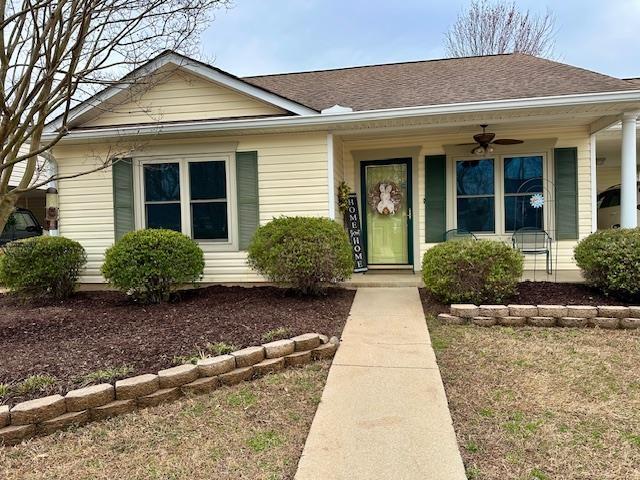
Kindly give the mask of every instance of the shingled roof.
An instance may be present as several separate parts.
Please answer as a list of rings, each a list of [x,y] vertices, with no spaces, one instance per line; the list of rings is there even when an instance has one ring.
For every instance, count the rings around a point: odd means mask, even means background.
[[[321,110],[337,104],[352,108],[356,111],[484,101],[632,90],[640,90],[639,84],[557,62],[519,53],[498,55],[409,62],[294,73],[247,77],[243,80],[317,110]]]

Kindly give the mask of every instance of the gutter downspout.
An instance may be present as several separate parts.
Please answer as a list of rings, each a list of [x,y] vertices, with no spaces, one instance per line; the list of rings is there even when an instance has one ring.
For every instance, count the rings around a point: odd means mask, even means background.
[[[48,152],[44,152],[41,154],[47,161],[47,167],[49,175],[51,179],[48,183],[48,187],[46,191],[45,210],[45,219],[47,224],[49,236],[59,237],[59,229],[58,224],[59,214],[58,183],[56,178],[58,174],[58,166],[57,162],[52,154]]]
[[[332,133],[327,133],[327,170],[328,192],[328,210],[330,219],[335,220],[336,214],[336,198],[334,172],[334,138]]]

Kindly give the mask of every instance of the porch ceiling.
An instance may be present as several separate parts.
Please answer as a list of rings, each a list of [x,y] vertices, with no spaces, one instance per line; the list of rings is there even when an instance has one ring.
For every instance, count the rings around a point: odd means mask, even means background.
[[[478,133],[478,125],[486,123],[492,126],[492,131],[499,132],[501,127],[506,127],[510,130],[521,128],[529,128],[542,127],[553,128],[589,126],[601,118],[640,108],[640,104],[618,103],[588,105],[523,109],[508,111],[484,112],[392,119],[392,120],[361,122],[338,126],[333,130],[337,134],[352,137],[365,137],[374,134],[376,139],[385,134],[395,135],[409,131],[413,134],[423,132],[432,134],[436,133],[456,134]]]

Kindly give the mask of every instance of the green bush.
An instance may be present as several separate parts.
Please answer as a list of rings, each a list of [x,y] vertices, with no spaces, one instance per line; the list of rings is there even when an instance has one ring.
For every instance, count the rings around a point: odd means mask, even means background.
[[[143,303],[156,303],[169,300],[171,293],[182,284],[195,283],[203,275],[204,263],[203,252],[195,241],[178,232],[161,229],[147,229],[127,233],[106,251],[102,274],[111,285],[129,295],[136,301]]]
[[[334,283],[350,278],[353,268],[352,252],[347,234],[341,225],[327,218],[303,217],[280,217],[257,229],[248,250],[248,261],[251,266],[271,281],[289,286],[305,294],[320,294],[327,283]]]
[[[445,303],[500,303],[514,294],[523,272],[523,257],[520,253],[501,242],[485,240],[465,240],[442,243],[428,250],[423,257],[422,269],[425,286],[436,298]]]
[[[74,291],[80,270],[86,264],[86,255],[84,249],[78,242],[62,237],[39,236],[9,243],[4,248],[0,258],[0,284],[16,294],[31,297],[50,297],[58,299],[70,296]]]
[[[610,229],[597,232],[592,234],[578,243],[574,253],[577,264],[582,270],[585,278],[589,284],[599,289],[606,294],[632,301],[640,300],[640,229]]]

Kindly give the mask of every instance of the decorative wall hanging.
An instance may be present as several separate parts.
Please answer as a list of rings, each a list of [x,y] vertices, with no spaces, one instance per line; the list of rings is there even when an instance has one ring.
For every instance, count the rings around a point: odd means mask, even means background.
[[[535,194],[531,196],[530,200],[530,204],[533,208],[538,209],[543,207],[544,203],[544,196],[541,194]]]
[[[399,211],[402,200],[402,194],[400,189],[397,184],[391,181],[382,181],[372,186],[368,193],[369,201],[369,206],[376,212],[382,215],[393,215]]]

